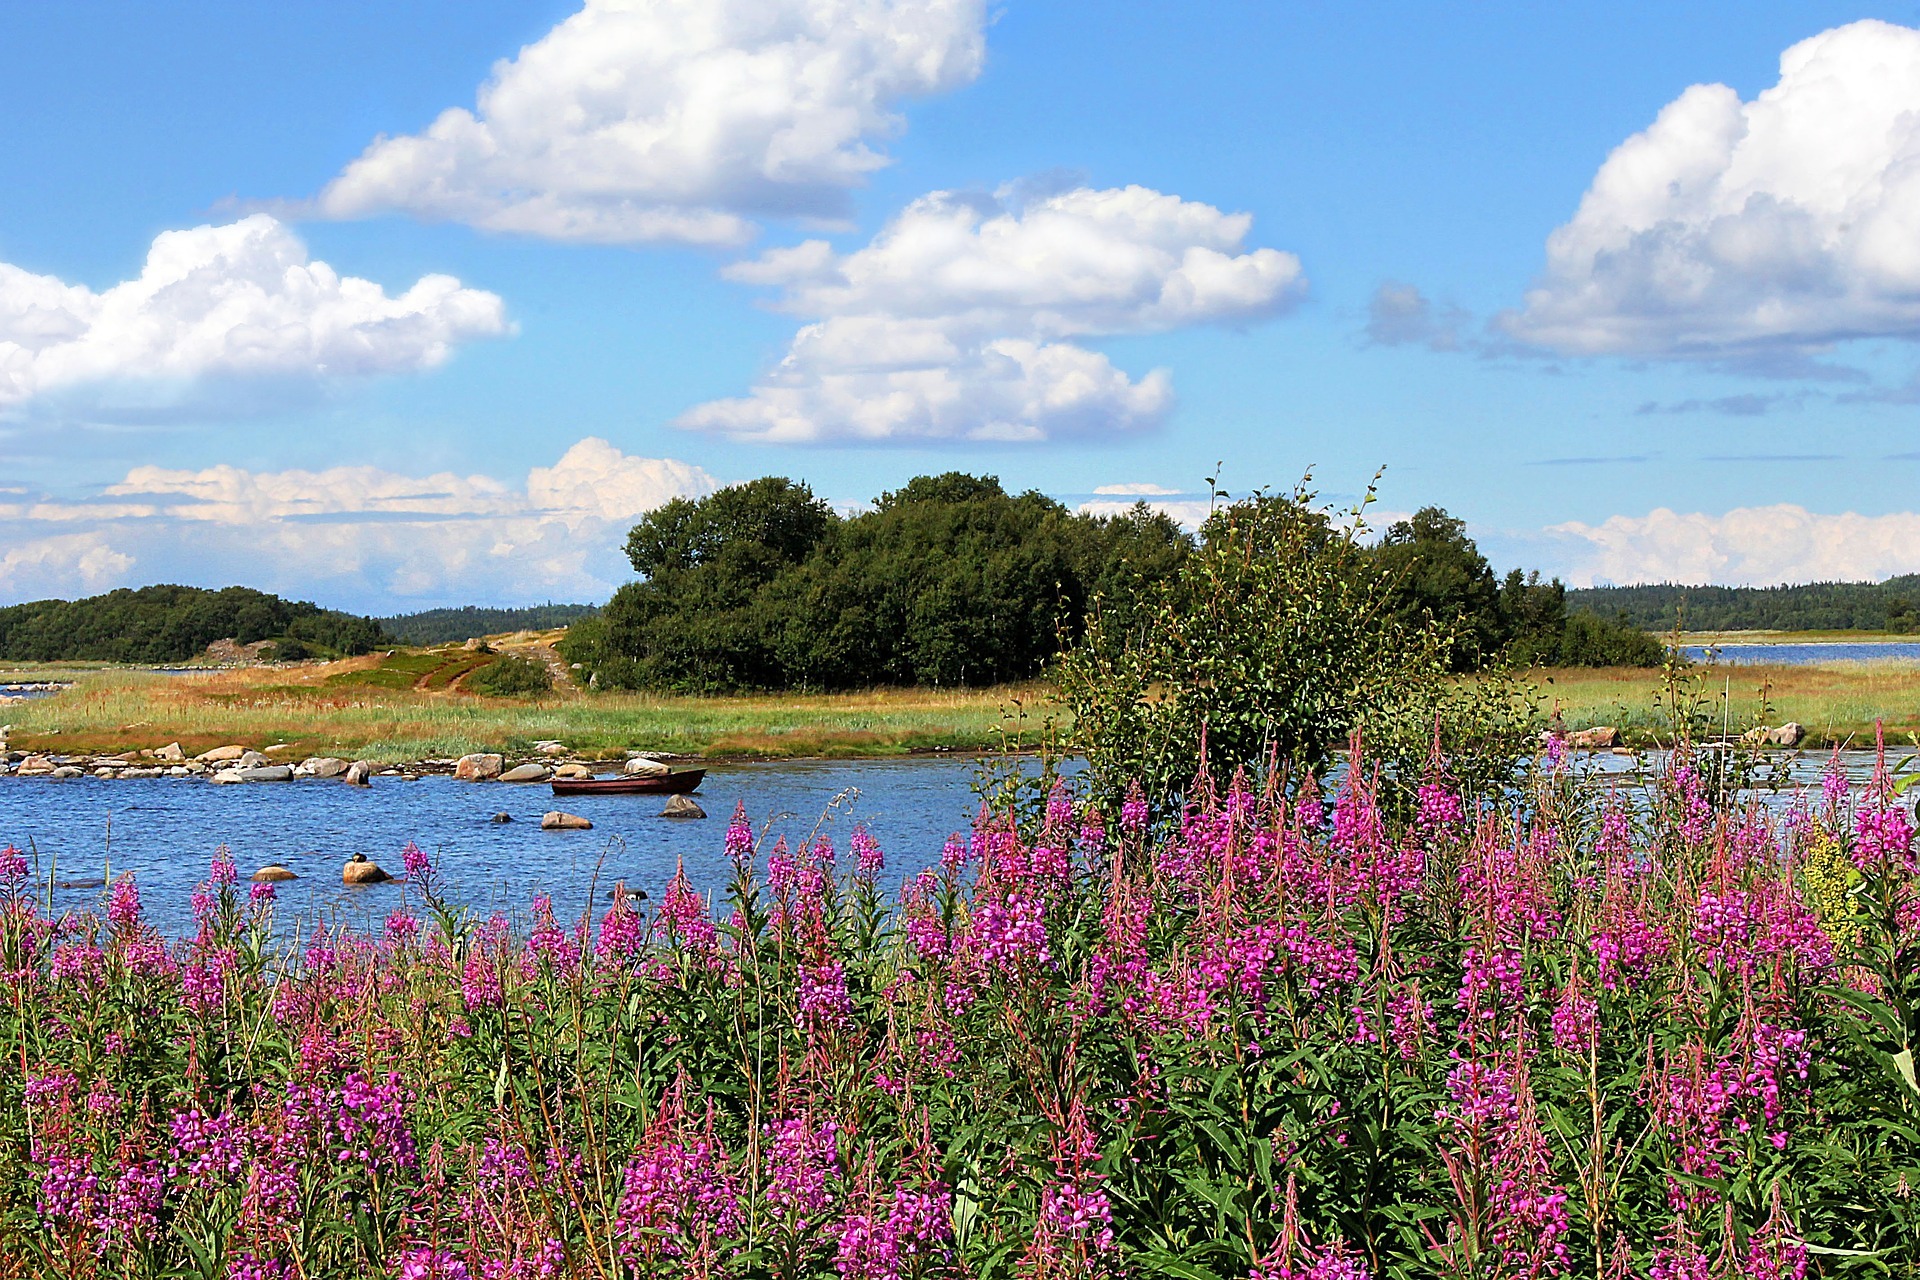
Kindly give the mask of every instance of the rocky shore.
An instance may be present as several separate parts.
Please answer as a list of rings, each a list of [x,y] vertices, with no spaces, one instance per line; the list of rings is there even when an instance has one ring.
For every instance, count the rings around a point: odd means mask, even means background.
[[[327,756],[288,759],[289,748],[271,745],[260,751],[240,744],[227,745],[189,757],[179,743],[113,754],[77,755],[9,750],[0,736],[0,776],[28,779],[66,780],[87,777],[109,780],[170,777],[228,784],[332,780],[365,787],[376,777],[410,781],[432,775],[447,775],[464,781],[512,784],[543,783],[559,778],[589,778],[604,774],[650,775],[667,772],[671,760],[688,758],[666,752],[634,750],[615,760],[580,756],[558,741],[544,741],[521,753],[476,753],[457,758],[425,759],[399,765]]]

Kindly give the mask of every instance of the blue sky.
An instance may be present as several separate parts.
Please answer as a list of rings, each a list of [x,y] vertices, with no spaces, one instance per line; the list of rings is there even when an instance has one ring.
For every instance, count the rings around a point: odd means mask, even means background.
[[[1219,459],[1228,489],[1288,484],[1311,466],[1329,493],[1351,494],[1383,465],[1382,510],[1437,503],[1466,518],[1495,559],[1591,580],[1773,581],[1920,571],[1915,339],[1920,329],[1920,144],[1920,5],[1339,5],[697,0],[502,5],[17,5],[0,12],[0,264],[0,600],[159,581],[243,582],[366,609],[601,595],[623,577],[616,549],[626,523],[664,497],[776,472],[853,503],[922,472],[963,467],[1079,503],[1132,500],[1099,488],[1152,488],[1179,512]],[[457,137],[421,138],[451,108],[471,112]]]

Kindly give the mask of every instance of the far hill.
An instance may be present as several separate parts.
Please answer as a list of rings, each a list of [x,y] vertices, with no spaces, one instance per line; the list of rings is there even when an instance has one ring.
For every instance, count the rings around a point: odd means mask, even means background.
[[[599,605],[547,603],[523,608],[492,608],[472,606],[436,609],[378,619],[380,625],[388,635],[403,643],[424,646],[520,631],[538,631],[567,626],[579,619],[598,615]]]
[[[44,600],[0,608],[0,659],[19,661],[104,661],[153,664],[185,662],[201,655],[213,642],[229,638],[243,645],[273,642],[268,657],[287,658],[364,654],[387,640],[375,621],[239,586],[215,590],[175,585],[154,585],[70,601]]]
[[[1782,631],[1854,630],[1911,633],[1920,632],[1920,574],[1909,574],[1877,583],[1830,582],[1776,587],[1731,587],[1666,584],[1577,589],[1568,591],[1568,604],[1606,616],[1618,616],[1637,626],[1654,631],[1671,630],[1680,615],[1687,631],[1777,630]]]

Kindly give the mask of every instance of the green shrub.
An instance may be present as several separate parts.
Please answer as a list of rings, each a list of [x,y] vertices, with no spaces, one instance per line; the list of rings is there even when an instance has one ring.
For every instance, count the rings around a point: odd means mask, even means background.
[[[553,677],[544,663],[518,655],[508,653],[479,669],[466,680],[466,687],[476,692],[496,696],[510,696],[545,693],[553,690]]]

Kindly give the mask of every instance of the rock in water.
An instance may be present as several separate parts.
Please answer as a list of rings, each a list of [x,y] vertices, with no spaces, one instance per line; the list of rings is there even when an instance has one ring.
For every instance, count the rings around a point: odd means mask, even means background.
[[[493,824],[505,824],[510,823],[514,820],[509,813],[503,812],[496,812],[490,820]]]
[[[291,881],[299,878],[297,874],[280,864],[269,864],[258,869],[250,877],[250,881],[258,883],[269,883]]]
[[[1596,726],[1569,734],[1566,739],[1567,745],[1573,748],[1591,750],[1610,749],[1620,744],[1620,734],[1617,727],[1609,726]]]
[[[372,772],[372,766],[368,761],[354,761],[348,768],[343,776],[346,783],[350,785],[365,787],[370,786],[370,779]]]
[[[507,783],[534,783],[547,781],[552,775],[551,770],[543,764],[533,763],[525,763],[499,774],[499,781]]]
[[[480,781],[498,778],[502,772],[504,761],[502,755],[491,753],[477,753],[463,756],[455,763],[454,778],[468,781]]]
[[[332,778],[342,775],[349,767],[349,762],[342,759],[330,757],[312,757],[300,763],[295,769],[296,776],[323,778]]]
[[[708,815],[691,797],[683,795],[674,795],[669,798],[660,815],[665,818],[688,819],[704,819]]]
[[[592,769],[585,765],[576,763],[568,763],[560,766],[555,770],[553,776],[562,779],[590,779],[594,776]]]
[[[1804,727],[1797,722],[1790,722],[1768,731],[1767,739],[1771,744],[1791,748],[1799,745],[1805,735]]]
[[[630,776],[665,776],[671,769],[665,762],[644,756],[639,756],[628,760],[624,767],[624,772]]]
[[[357,853],[343,866],[342,877],[343,884],[351,885],[374,884],[389,881],[393,878],[377,864],[370,861],[362,854]]]
[[[588,830],[592,828],[592,823],[584,817],[560,811],[550,811],[542,816],[541,825],[542,830]]]
[[[242,768],[237,771],[244,782],[276,782],[292,780],[294,773],[292,767],[284,765],[264,765]]]

